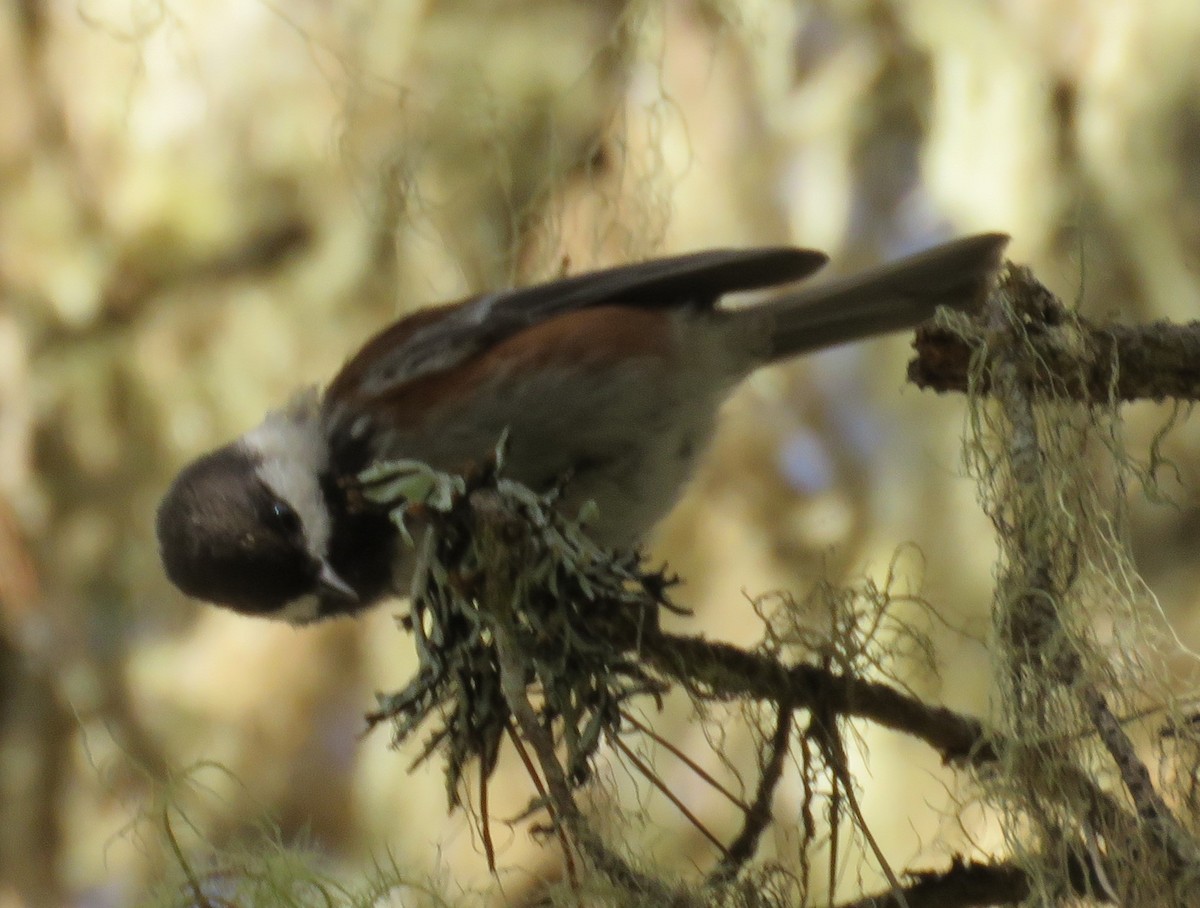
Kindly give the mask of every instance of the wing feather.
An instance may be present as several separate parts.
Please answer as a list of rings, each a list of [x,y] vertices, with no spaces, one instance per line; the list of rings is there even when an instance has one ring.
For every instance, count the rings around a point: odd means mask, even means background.
[[[457,366],[519,332],[563,313],[607,305],[656,310],[685,306],[709,308],[724,294],[762,289],[799,280],[821,267],[827,259],[823,253],[789,247],[771,247],[745,250],[717,249],[608,268],[530,286],[476,296],[444,306],[421,310],[394,323],[372,338],[340,371],[328,388],[326,400],[343,400],[360,394],[377,395],[408,381]]]

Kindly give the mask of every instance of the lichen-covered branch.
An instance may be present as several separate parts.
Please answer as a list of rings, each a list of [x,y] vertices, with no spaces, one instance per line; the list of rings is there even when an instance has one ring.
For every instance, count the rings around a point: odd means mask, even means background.
[[[1092,423],[1086,419],[1075,421],[1056,408],[1043,417],[1038,408],[1083,396],[1099,407],[1111,407],[1119,397],[1114,385],[1122,371],[1109,351],[1101,358],[1095,339],[1026,269],[1010,268],[992,297],[971,370],[973,387],[994,397],[1002,422],[993,435],[1002,452],[979,475],[999,477],[999,486],[984,500],[999,536],[1002,569],[998,578],[995,611],[999,655],[1007,692],[1002,698],[1016,738],[1032,745],[1034,762],[1015,763],[1029,767],[1027,810],[1048,831],[1057,825],[1044,806],[1055,799],[1069,805],[1074,797],[1091,813],[1103,802],[1108,808],[1101,825],[1121,837],[1119,848],[1144,850],[1143,861],[1157,848],[1160,859],[1148,873],[1168,872],[1167,888],[1196,897],[1195,881],[1200,875],[1200,848],[1157,790],[1130,737],[1112,711],[1094,666],[1105,661],[1089,637],[1087,620],[1073,620],[1080,573],[1101,560],[1091,549],[1114,545],[1089,531],[1088,510],[1102,506],[1091,490],[1090,475],[1061,462],[1066,458],[1080,459]],[[1071,714],[1071,697],[1114,764],[1143,827],[1129,824],[1127,813],[1114,805],[1081,767],[1072,767],[1072,749],[1062,745],[1059,724]],[[1080,791],[1064,784],[1063,769],[1086,784]],[[1127,876],[1139,869],[1125,866]]]
[[[703,697],[724,700],[746,698],[792,704],[795,709],[807,709],[817,705],[835,715],[865,719],[923,741],[936,750],[947,763],[985,764],[995,759],[995,752],[979,720],[940,706],[929,704],[886,684],[837,673],[806,662],[788,666],[769,654],[745,650],[728,643],[690,636],[651,632],[642,640],[642,655],[654,668]]]
[[[1027,306],[1026,341],[1028,346],[1021,358],[1038,361],[1043,374],[1054,379],[1030,390],[1038,397],[1050,394],[1059,399],[1101,404],[1142,400],[1200,400],[1200,321],[1178,324],[1162,321],[1144,325],[1093,325],[1071,313],[1026,270],[1016,270],[1014,279],[1020,282]],[[993,376],[985,371],[972,385],[971,366],[973,357],[989,343],[988,329],[972,333],[932,325],[918,329],[914,345],[918,355],[908,365],[908,379],[920,388],[943,392],[967,392],[969,385],[976,394],[994,394]],[[1072,321],[1069,342],[1061,326]]]

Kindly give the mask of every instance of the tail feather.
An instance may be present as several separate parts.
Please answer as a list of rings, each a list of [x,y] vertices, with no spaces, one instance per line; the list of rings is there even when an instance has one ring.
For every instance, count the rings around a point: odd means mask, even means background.
[[[812,350],[911,328],[931,318],[939,305],[969,312],[982,304],[1009,238],[1005,234],[989,233],[959,239],[885,265],[829,283],[799,290],[743,311],[747,317],[770,320],[768,361],[790,358]]]

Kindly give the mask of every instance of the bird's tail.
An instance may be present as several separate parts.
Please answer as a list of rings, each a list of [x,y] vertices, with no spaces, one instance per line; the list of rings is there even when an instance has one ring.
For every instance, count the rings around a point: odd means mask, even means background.
[[[794,292],[742,311],[747,316],[769,320],[767,361],[785,359],[817,349],[914,327],[930,318],[938,306],[970,311],[982,304],[1009,238],[1005,234],[991,233],[971,236],[940,245],[912,256],[835,281]]]

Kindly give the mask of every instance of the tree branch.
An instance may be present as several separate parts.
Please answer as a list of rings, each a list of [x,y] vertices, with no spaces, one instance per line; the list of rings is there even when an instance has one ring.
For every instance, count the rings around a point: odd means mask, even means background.
[[[978,908],[1022,903],[1031,895],[1031,888],[1027,872],[1012,862],[981,863],[977,862],[964,863],[956,857],[948,870],[940,872],[926,871],[908,873],[912,883],[899,891],[886,891],[841,904],[836,908],[901,908],[904,904],[910,908]],[[1067,870],[1067,880],[1071,894],[1096,898],[1108,903],[1109,898],[1098,895],[1102,890],[1094,874],[1090,873],[1080,859],[1070,860]]]
[[[1032,298],[1033,314],[1026,326],[1030,349],[1024,356],[1034,357],[1053,382],[1032,390],[1039,396],[1050,393],[1056,397],[1086,403],[1127,402],[1137,400],[1200,400],[1200,321],[1181,325],[1162,321],[1149,324],[1095,326],[1083,319],[1071,328],[1072,340],[1066,344],[1059,326],[1075,318],[1052,293],[1035,281],[1027,271],[1022,271],[1023,293]],[[918,356],[908,364],[908,379],[918,387],[939,392],[966,392],[970,383],[972,358],[992,340],[986,328],[970,335],[942,327],[930,326],[918,329],[914,345]],[[974,389],[979,394],[994,394],[993,378],[986,373],[978,376]]]
[[[770,655],[745,650],[728,643],[649,630],[642,639],[642,654],[654,668],[706,699],[729,700],[746,697],[778,703],[790,703],[797,709],[819,706],[836,714],[871,720],[882,726],[918,738],[939,752],[946,763],[963,763],[979,766],[994,762],[997,755],[979,720],[943,707],[931,705],[886,684],[835,673],[812,664],[785,665]]]

